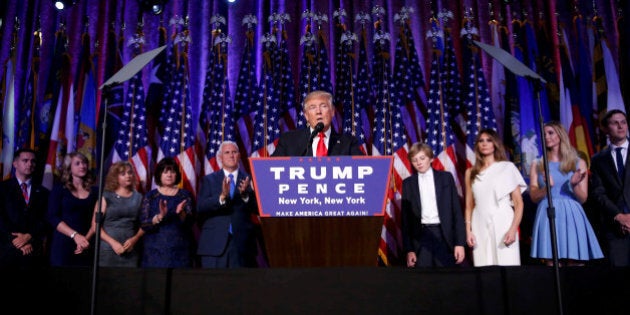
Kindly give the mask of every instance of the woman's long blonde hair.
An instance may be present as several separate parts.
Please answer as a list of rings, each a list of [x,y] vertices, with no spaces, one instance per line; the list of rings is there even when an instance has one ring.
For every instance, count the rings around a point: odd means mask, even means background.
[[[545,123],[544,127],[549,127],[553,129],[559,137],[560,141],[559,150],[560,170],[565,174],[576,170],[577,162],[579,158],[576,150],[571,146],[569,137],[566,131],[561,123],[557,121],[551,121],[546,123]],[[540,172],[544,171],[543,170],[542,160],[539,160],[537,167]],[[549,150],[548,148],[545,149]]]

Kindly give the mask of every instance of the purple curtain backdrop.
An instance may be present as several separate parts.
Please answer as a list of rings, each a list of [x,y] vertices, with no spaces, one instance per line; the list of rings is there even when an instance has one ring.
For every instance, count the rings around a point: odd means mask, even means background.
[[[192,0],[179,1],[167,0],[163,13],[159,15],[143,12],[137,0],[80,0],[73,6],[63,11],[55,10],[52,0],[8,0],[1,5],[0,73],[4,73],[5,62],[9,55],[12,31],[19,20],[18,40],[15,47],[17,53],[16,68],[16,104],[20,104],[32,54],[33,32],[38,20],[42,29],[41,63],[39,75],[38,97],[42,100],[51,63],[55,32],[64,23],[69,37],[68,47],[72,60],[72,73],[76,73],[82,33],[86,28],[93,41],[93,52],[99,52],[100,56],[97,64],[97,83],[99,87],[106,79],[104,75],[107,41],[107,31],[112,25],[117,31],[124,27],[123,33],[126,41],[134,35],[139,21],[144,21],[143,30],[146,42],[144,51],[158,47],[158,26],[165,25],[170,36],[173,29],[167,25],[173,16],[188,17],[191,40],[189,57],[192,104],[196,121],[201,103],[212,29],[210,18],[217,13],[224,16],[228,23],[222,30],[233,38],[229,46],[228,73],[232,97],[234,95],[240,61],[245,41],[245,29],[240,22],[246,14],[254,14],[258,19],[256,41],[258,63],[257,68],[258,78],[261,72],[260,57],[262,50],[259,40],[263,34],[271,31],[267,19],[271,13],[288,13],[292,20],[287,24],[289,49],[291,55],[294,79],[297,85],[301,52],[300,39],[305,29],[305,24],[299,16],[306,9],[328,15],[329,21],[326,25],[331,72],[334,81],[334,49],[339,44],[335,42],[333,12],[341,7],[348,13],[345,20],[348,29],[356,33],[360,27],[354,22],[355,15],[360,12],[369,13],[374,6],[379,5],[386,9],[385,30],[391,34],[390,49],[393,57],[397,32],[393,17],[404,7],[412,7],[415,11],[411,18],[411,28],[426,83],[428,76],[432,42],[424,36],[429,28],[429,18],[436,12],[447,9],[454,13],[454,19],[450,22],[455,38],[459,38],[459,29],[465,12],[472,12],[482,42],[491,42],[488,22],[493,15],[509,27],[513,18],[527,17],[533,21],[544,19],[552,28],[556,17],[558,24],[570,25],[576,9],[587,18],[593,17],[595,10],[603,18],[605,31],[613,54],[617,59],[619,31],[615,23],[618,13],[619,0],[571,1],[524,0],[518,1],[496,0],[481,1],[463,0],[415,0],[352,1],[348,0],[324,1],[294,0],[288,1],[278,0],[256,1],[236,0],[234,4],[223,0],[210,1]],[[132,57],[132,47],[125,45],[123,52],[123,63],[127,63]],[[483,60],[486,78],[490,78],[490,59],[484,55]],[[144,80],[147,88],[151,66],[144,68]],[[455,48],[461,59],[461,44],[456,39]],[[368,28],[368,38],[372,37],[374,28]]]

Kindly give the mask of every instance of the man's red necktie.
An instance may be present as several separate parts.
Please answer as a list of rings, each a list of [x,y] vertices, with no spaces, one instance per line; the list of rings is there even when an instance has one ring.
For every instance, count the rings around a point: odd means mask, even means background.
[[[25,183],[23,183],[20,185],[21,187],[24,199],[27,205],[29,202],[29,197],[27,188],[27,184]]]
[[[319,157],[327,156],[327,149],[325,143],[325,134],[322,132],[320,132],[319,135],[319,141],[317,147],[316,156]]]

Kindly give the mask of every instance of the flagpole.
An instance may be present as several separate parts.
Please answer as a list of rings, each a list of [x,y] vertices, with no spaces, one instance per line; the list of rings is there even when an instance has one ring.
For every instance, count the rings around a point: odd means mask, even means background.
[[[526,78],[530,80],[534,87],[538,104],[539,124],[543,150],[543,161],[545,181],[546,194],[548,206],[547,207],[547,213],[550,229],[552,248],[552,254],[554,273],[557,300],[558,302],[558,314],[563,315],[563,308],[558,256],[557,234],[555,222],[555,209],[552,198],[550,180],[549,169],[544,128],[544,119],[542,113],[542,108],[540,96],[540,91],[542,87],[541,83],[538,79],[527,76]]]

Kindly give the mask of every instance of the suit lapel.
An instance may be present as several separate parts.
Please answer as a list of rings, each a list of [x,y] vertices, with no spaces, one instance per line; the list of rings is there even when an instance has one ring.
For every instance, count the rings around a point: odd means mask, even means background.
[[[418,218],[421,218],[422,210],[420,197],[419,186],[418,179],[419,181],[418,175],[416,172],[413,176],[413,180],[411,182],[411,192],[412,196],[411,197],[414,202],[413,203],[414,207],[412,207],[412,211],[416,214]]]
[[[328,156],[334,155],[338,155],[336,149],[338,149],[340,142],[340,135],[335,132],[331,130],[331,133],[330,138],[328,144]]]

